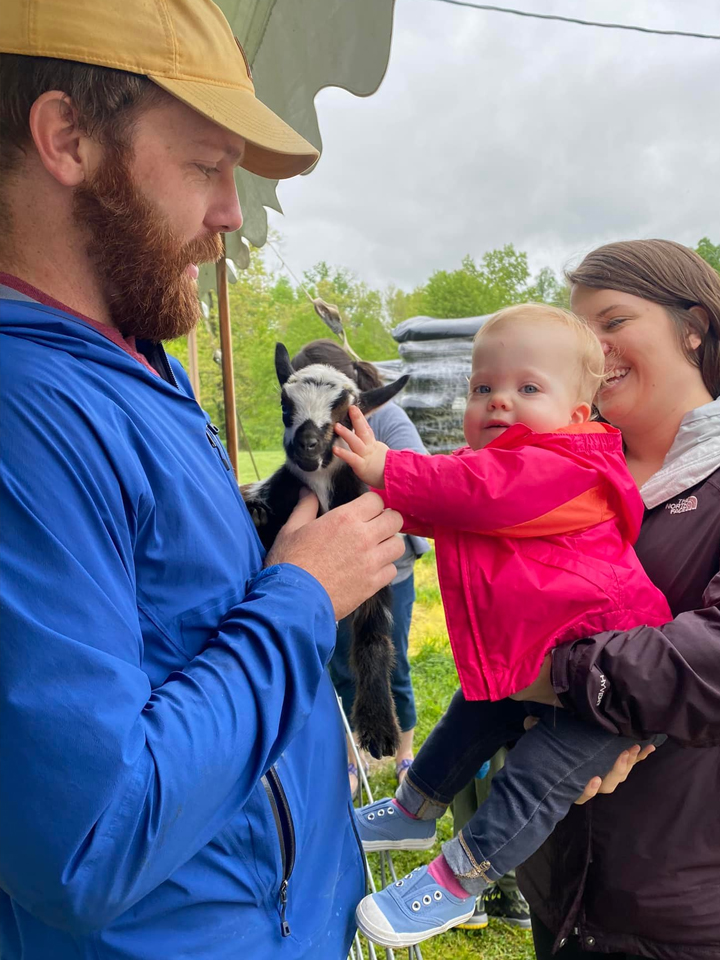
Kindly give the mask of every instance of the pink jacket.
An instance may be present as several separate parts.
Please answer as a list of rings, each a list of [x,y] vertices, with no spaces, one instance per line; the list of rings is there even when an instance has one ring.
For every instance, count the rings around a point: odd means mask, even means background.
[[[559,644],[612,629],[623,630],[644,624],[658,626],[672,619],[666,600],[645,574],[633,550],[643,515],[642,499],[624,461],[620,432],[607,425],[593,422],[541,435],[518,423],[480,451],[462,448],[449,455],[424,456],[410,451],[388,451],[385,469],[384,501],[405,516],[404,531],[435,537],[439,578],[448,630],[463,692],[467,699],[502,699],[532,683],[548,650]]]

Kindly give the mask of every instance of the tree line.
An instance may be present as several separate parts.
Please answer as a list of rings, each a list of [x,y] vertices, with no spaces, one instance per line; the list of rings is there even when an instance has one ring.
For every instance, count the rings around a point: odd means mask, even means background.
[[[274,367],[274,346],[280,339],[292,355],[309,340],[333,336],[315,312],[309,297],[319,297],[339,308],[351,347],[365,360],[376,361],[397,358],[399,349],[390,332],[399,322],[414,316],[449,318],[485,315],[511,304],[531,301],[568,305],[568,288],[547,266],[532,277],[527,254],[510,244],[485,253],[478,261],[467,255],[456,270],[436,270],[426,282],[408,293],[391,285],[384,290],[374,290],[348,269],[321,262],[304,273],[301,290],[282,273],[270,269],[263,250],[251,248],[249,265],[230,288],[230,298],[234,370],[238,413],[245,436],[241,433],[240,446],[247,444],[257,451],[280,448],[282,432]],[[198,326],[198,350],[201,403],[225,436],[217,310],[215,302]],[[703,237],[695,249],[720,275],[720,246]],[[178,339],[167,347],[187,367],[187,341]]]

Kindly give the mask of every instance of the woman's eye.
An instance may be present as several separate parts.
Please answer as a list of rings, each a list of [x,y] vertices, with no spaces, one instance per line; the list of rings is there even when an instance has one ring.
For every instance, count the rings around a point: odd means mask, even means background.
[[[606,330],[609,331],[620,326],[620,325],[624,323],[626,318],[614,318],[616,319],[609,320],[606,325]]]
[[[530,384],[526,384],[521,388],[521,392],[527,394],[533,394],[538,392],[538,388],[534,385]]]

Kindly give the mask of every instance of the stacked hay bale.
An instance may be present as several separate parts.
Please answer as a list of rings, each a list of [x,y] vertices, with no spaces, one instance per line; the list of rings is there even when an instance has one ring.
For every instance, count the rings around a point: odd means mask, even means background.
[[[405,372],[412,377],[406,388],[396,399],[413,421],[430,453],[447,452],[464,444],[462,424],[467,392],[467,378],[470,374],[473,336],[488,317],[453,319],[439,319],[416,317],[402,322],[391,332],[399,345],[400,360],[386,361],[375,364],[385,378],[392,381]]]

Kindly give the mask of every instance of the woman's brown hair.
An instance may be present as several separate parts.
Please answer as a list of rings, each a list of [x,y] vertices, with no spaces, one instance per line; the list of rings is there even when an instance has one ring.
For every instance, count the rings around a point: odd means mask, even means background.
[[[292,358],[291,365],[297,370],[312,364],[325,364],[333,367],[356,382],[362,392],[382,386],[383,382],[378,372],[371,363],[364,361],[354,361],[341,346],[329,339],[318,339],[307,344]]]
[[[577,268],[566,273],[567,282],[597,289],[612,289],[628,293],[663,306],[676,325],[681,346],[689,361],[699,368],[706,388],[714,398],[720,396],[720,275],[694,251],[678,243],[662,240],[635,240],[607,244],[588,254]],[[696,333],[701,339],[700,346],[693,350],[687,340],[690,333]],[[696,306],[701,307],[708,319],[707,330],[702,319],[689,309]]]

